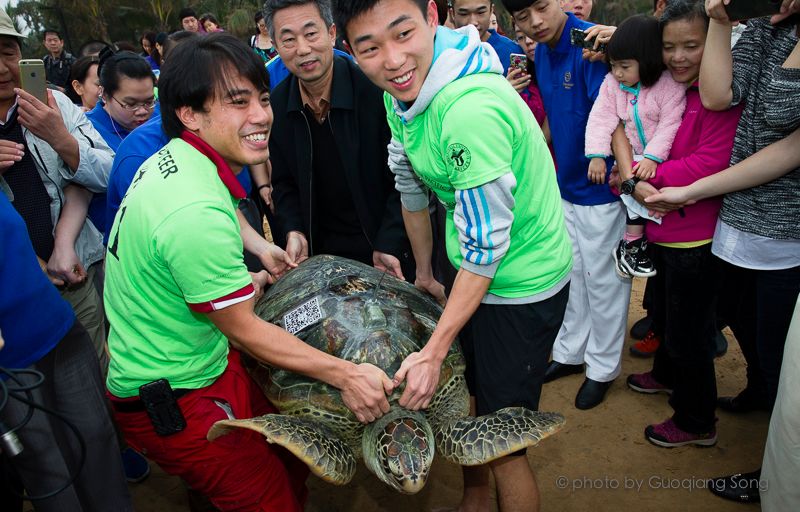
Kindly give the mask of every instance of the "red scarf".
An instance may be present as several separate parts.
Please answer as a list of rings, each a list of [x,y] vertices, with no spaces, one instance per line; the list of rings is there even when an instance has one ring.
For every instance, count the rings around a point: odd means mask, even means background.
[[[202,139],[188,130],[184,130],[181,135],[181,139],[188,143],[198,151],[204,155],[215,164],[217,168],[218,176],[228,189],[231,195],[237,199],[244,199],[246,194],[244,189],[227,163],[218,152]]]

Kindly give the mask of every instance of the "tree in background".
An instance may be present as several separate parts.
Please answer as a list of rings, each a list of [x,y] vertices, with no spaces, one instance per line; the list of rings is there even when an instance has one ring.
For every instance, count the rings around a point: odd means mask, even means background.
[[[634,14],[652,14],[653,4],[653,0],[594,0],[592,12],[590,21],[598,24],[609,25],[617,25],[626,18]],[[493,0],[495,7],[495,11],[498,17],[498,22],[506,33],[509,34],[512,27],[512,21],[510,16],[504,8],[499,0]]]
[[[237,36],[244,38],[252,34],[254,29],[253,16],[264,5],[262,0],[161,0],[19,0],[18,4],[7,9],[12,19],[19,18],[20,25],[26,27],[29,35],[23,45],[23,55],[27,57],[40,57],[46,53],[42,43],[42,35],[45,28],[59,30],[64,38],[67,50],[74,53],[78,51],[82,44],[91,40],[117,41],[126,40],[138,45],[138,38],[146,31],[163,31],[168,32],[181,28],[176,14],[184,5],[193,7],[197,12],[211,12],[222,22],[222,26]]]
[[[193,7],[198,13],[211,12],[221,21],[224,29],[245,40],[254,33],[253,16],[263,5],[263,0],[145,0],[19,0],[16,6],[9,7],[8,11],[12,18],[18,17],[29,31],[29,35],[23,47],[23,54],[27,57],[39,57],[46,52],[42,44],[42,35],[45,28],[52,28],[60,31],[65,40],[67,50],[75,53],[85,41],[101,39],[107,41],[127,40],[135,44],[142,33],[152,30],[168,32],[180,28],[177,12],[184,6]],[[629,16],[638,13],[651,13],[653,0],[594,0],[591,22],[616,25]],[[509,34],[512,25],[510,17],[498,0],[493,0],[501,27]]]

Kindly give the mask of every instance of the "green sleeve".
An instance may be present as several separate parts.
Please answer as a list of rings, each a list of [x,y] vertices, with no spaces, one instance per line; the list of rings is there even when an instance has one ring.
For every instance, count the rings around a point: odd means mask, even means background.
[[[238,220],[232,210],[210,202],[187,206],[169,216],[155,231],[155,246],[158,254],[171,273],[186,302],[190,304],[199,304],[224,297],[243,288],[252,282],[242,257],[243,249]]]
[[[400,124],[401,121],[394,111],[393,100],[390,94],[384,91],[383,96],[387,119],[387,122],[390,128],[392,138],[402,143],[403,139],[402,136],[402,132]]]
[[[518,105],[507,105],[488,88],[470,89],[451,102],[442,117],[442,129],[439,144],[440,151],[444,158],[449,180],[456,189],[463,190],[480,186],[492,181],[511,171],[513,141],[514,137],[513,114],[510,110]]]

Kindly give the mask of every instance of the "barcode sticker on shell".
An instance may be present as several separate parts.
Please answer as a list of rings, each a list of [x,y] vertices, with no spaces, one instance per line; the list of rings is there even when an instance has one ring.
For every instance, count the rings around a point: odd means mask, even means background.
[[[290,333],[295,334],[307,327],[321,320],[322,318],[322,313],[318,297],[315,297],[310,300],[302,304],[284,315],[283,320],[284,329]]]

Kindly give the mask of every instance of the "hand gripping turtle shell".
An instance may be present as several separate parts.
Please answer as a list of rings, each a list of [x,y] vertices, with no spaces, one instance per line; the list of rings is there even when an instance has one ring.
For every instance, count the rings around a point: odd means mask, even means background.
[[[409,411],[398,404],[402,386],[389,396],[390,412],[366,426],[360,423],[344,404],[337,389],[302,375],[256,363],[249,370],[281,413],[254,418],[218,421],[209,431],[208,438],[212,440],[235,428],[246,428],[262,433],[269,442],[283,446],[308,465],[312,473],[333,484],[346,485],[355,473],[357,459],[362,456],[366,466],[381,480],[398,491],[408,494],[419,492],[424,486],[436,451],[448,460],[459,465],[480,465],[536,444],[562,427],[565,419],[558,413],[535,412],[522,408],[507,408],[482,417],[468,417],[468,394],[464,375],[465,363],[457,342],[453,344],[443,364],[437,389],[428,409],[424,411]],[[368,362],[382,369],[391,377],[407,355],[420,349],[428,341],[442,310],[436,302],[411,285],[361,263],[338,257],[322,255],[311,258],[273,285],[256,306],[256,313],[265,320],[282,327],[316,348],[355,363]]]

